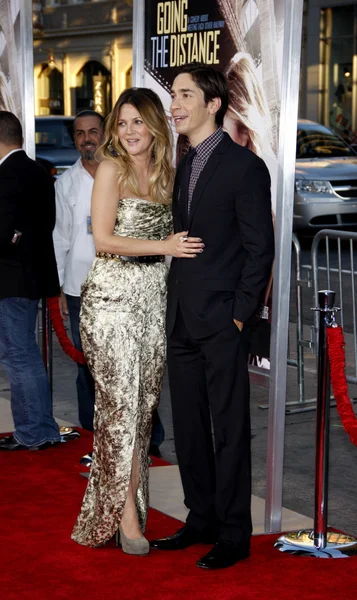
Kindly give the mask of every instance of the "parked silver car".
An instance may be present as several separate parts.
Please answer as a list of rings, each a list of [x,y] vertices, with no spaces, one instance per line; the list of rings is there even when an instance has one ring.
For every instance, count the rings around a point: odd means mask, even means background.
[[[335,133],[323,125],[307,120],[298,120],[297,141],[295,193],[294,212],[294,231],[311,229],[357,227],[357,155],[346,142]]]

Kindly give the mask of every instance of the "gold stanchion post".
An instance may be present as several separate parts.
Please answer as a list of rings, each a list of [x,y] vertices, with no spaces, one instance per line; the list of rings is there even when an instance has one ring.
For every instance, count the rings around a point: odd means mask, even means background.
[[[315,487],[314,529],[295,531],[282,535],[274,544],[276,548],[283,552],[300,555],[312,556],[322,558],[343,558],[357,554],[357,541],[354,537],[337,532],[329,531],[327,527],[328,503],[328,469],[329,445],[330,395],[329,361],[326,332],[326,328],[336,326],[335,313],[340,309],[334,308],[335,292],[330,290],[323,290],[318,292],[318,307],[312,310],[319,311],[318,357],[316,423]]]

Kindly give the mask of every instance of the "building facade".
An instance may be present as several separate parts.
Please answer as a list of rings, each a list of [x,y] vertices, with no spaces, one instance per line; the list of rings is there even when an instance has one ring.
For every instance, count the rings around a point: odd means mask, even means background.
[[[323,123],[335,130],[348,141],[356,143],[357,137],[357,0],[308,0],[305,4],[305,12],[302,54],[300,105],[300,116]]]
[[[74,115],[86,108],[96,110],[105,116],[113,107],[121,91],[131,85],[132,65],[132,24],[133,4],[132,0],[35,0],[33,4],[35,100],[35,115]]]
[[[62,114],[73,115],[85,108],[92,108],[106,115],[112,108],[121,91],[131,85],[132,55],[133,0],[33,0],[34,28],[34,47],[35,107],[36,115]],[[356,143],[357,139],[357,0],[305,0],[302,48],[299,116],[320,122],[336,130],[345,138]]]

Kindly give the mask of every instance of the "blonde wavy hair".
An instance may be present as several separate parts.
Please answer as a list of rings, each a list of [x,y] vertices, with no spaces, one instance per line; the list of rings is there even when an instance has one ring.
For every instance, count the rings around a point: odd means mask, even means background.
[[[144,123],[153,137],[150,148],[151,154],[151,163],[149,183],[149,195],[154,201],[164,204],[171,204],[174,176],[174,170],[172,166],[172,135],[161,100],[157,94],[148,88],[129,88],[120,95],[112,111],[107,119],[105,127],[104,141],[97,153],[99,159],[106,158],[118,164],[118,180],[119,192],[123,193],[125,188],[129,188],[134,195],[140,197],[139,185],[131,157],[120,141],[118,134],[118,124],[120,112],[123,105],[129,104],[137,109]]]
[[[5,110],[16,114],[9,87],[4,73],[0,71],[0,110]]]
[[[229,114],[236,122],[238,130],[242,128],[246,130],[249,138],[247,147],[260,157],[264,153],[264,139],[269,141],[270,146],[272,149],[272,135],[271,131],[272,125],[269,109],[264,93],[257,78],[255,66],[252,58],[248,53],[240,52],[233,57],[228,66],[225,73],[228,83],[230,91],[230,101],[228,109]]]

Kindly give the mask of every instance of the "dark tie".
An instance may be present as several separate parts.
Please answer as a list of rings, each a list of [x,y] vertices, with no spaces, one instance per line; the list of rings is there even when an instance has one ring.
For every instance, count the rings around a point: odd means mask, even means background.
[[[186,197],[187,214],[189,218],[192,199],[192,194],[190,198],[189,191],[189,187],[191,175],[192,167],[192,163],[194,158],[196,154],[196,149],[192,148],[188,152],[185,166],[184,181],[184,186]]]
[[[182,170],[180,191],[179,200],[181,218],[182,224],[185,229],[188,229],[188,191],[191,173],[192,161],[196,153],[195,149],[191,149],[186,155],[185,164]]]

